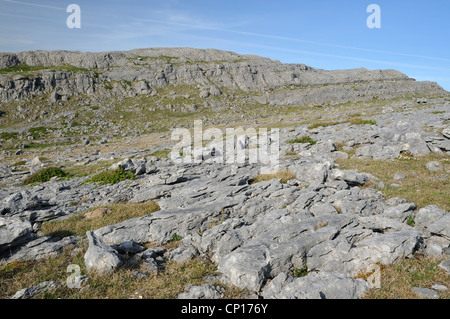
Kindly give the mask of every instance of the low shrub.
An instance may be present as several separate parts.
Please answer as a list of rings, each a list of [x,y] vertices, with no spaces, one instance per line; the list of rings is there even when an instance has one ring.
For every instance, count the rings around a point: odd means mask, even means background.
[[[114,170],[107,170],[99,173],[90,178],[87,182],[95,183],[99,183],[101,185],[110,184],[114,184],[128,179],[133,180],[135,179],[135,175],[131,172],[129,171],[125,171],[124,168],[118,168]]]
[[[291,140],[288,140],[287,143],[291,144],[304,143],[308,143],[312,145],[314,145],[318,142],[314,140],[311,137],[307,136],[302,136],[302,137]]]
[[[50,167],[41,170],[35,173],[30,176],[25,180],[24,180],[22,184],[25,185],[37,183],[41,183],[45,182],[50,181],[51,178],[56,176],[59,177],[65,177],[69,176],[69,174],[60,168],[54,167]]]

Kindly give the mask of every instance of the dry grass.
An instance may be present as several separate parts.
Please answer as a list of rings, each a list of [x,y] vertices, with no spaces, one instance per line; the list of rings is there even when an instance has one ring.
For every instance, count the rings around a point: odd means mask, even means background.
[[[273,179],[280,179],[281,184],[282,183],[287,183],[287,181],[296,178],[296,176],[288,170],[281,170],[277,172],[272,174],[261,174],[257,175],[254,179],[249,180],[249,184],[259,183],[259,182],[272,180]]]
[[[34,299],[125,299],[133,298],[156,299],[174,299],[185,290],[185,285],[199,285],[205,283],[205,277],[216,272],[216,266],[211,262],[198,259],[188,261],[180,263],[169,261],[161,272],[140,279],[133,276],[133,270],[141,270],[139,266],[132,268],[121,267],[112,274],[102,276],[94,272],[88,274],[90,280],[79,289],[75,288],[71,289],[64,285],[60,288],[37,295]],[[44,260],[33,262],[15,262],[0,268],[0,298],[7,298],[19,290],[36,285],[41,282],[49,280],[65,283],[71,274],[67,272],[67,267],[72,264],[80,265],[81,275],[87,274],[84,264],[84,254],[86,247],[82,251],[73,256],[67,249],[62,255]],[[225,298],[239,298],[244,291],[232,286],[227,286],[217,282],[213,284],[222,286],[225,290]]]
[[[450,156],[429,155],[424,157],[407,159],[397,159],[392,161],[357,159],[353,158],[345,159],[340,159],[336,161],[340,166],[341,169],[357,169],[361,172],[367,172],[379,178],[386,186],[381,190],[387,198],[396,197],[405,198],[414,203],[420,208],[429,205],[435,204],[446,210],[450,210],[450,176],[446,172],[450,171]],[[439,161],[444,168],[444,171],[431,172],[426,168],[426,164],[431,161]],[[394,181],[393,176],[397,173],[402,173],[407,176],[403,179]],[[393,182],[401,187],[394,187],[390,186]],[[446,179],[441,179],[441,175],[447,175]]]
[[[154,212],[160,209],[159,205],[153,201],[149,201],[144,203],[138,203],[134,204],[130,203],[118,203],[106,206],[111,211],[110,213],[101,218],[88,219],[84,218],[84,214],[75,215],[60,221],[53,221],[42,223],[41,230],[46,235],[62,237],[76,235],[85,235],[86,231],[93,230],[109,225],[121,222],[131,218],[143,216]],[[98,207],[88,210],[92,211]]]
[[[405,259],[399,262],[389,266],[382,266],[380,271],[381,273],[381,287],[372,289],[367,292],[365,296],[366,299],[418,299],[421,298],[412,291],[412,287],[430,288],[433,284],[438,283],[450,288],[450,275],[438,266],[442,260],[434,259],[427,257],[416,255],[414,259]],[[438,292],[441,299],[450,299],[450,290],[442,292]]]

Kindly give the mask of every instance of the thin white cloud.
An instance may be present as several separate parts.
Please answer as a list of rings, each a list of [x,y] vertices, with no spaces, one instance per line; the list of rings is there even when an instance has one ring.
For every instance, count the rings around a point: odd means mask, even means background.
[[[0,12],[0,16],[3,16],[11,18],[15,18],[26,19],[42,21],[51,22],[49,21],[53,22],[54,20],[55,19],[45,18],[39,17],[26,15],[16,14],[11,14],[9,13],[7,14]]]
[[[260,45],[250,45],[252,46],[267,49],[286,52],[300,54],[304,54],[309,55],[326,57],[340,59],[365,62],[376,64],[387,65],[399,68],[400,67],[415,69],[431,70],[438,71],[446,71],[450,72],[450,68],[434,67],[425,65],[411,64],[404,63],[400,62],[396,62],[380,60],[369,59],[350,56],[345,56],[325,53],[310,51],[292,49],[288,49],[280,47]]]
[[[450,59],[448,59],[437,57],[418,55],[404,53],[391,51],[372,49],[362,48],[358,47],[333,44],[321,42],[313,41],[290,37],[275,35],[265,34],[250,32],[235,30],[221,30],[223,31],[232,32],[238,34],[259,37],[269,38],[273,39],[290,41],[295,42],[306,43],[315,45],[354,50],[376,53],[380,53],[384,54],[404,56],[417,58],[434,60],[446,62],[450,62]]]
[[[185,12],[178,12],[166,8],[165,10],[158,12],[158,16],[165,16],[165,19],[142,18],[121,16],[96,12],[83,12],[86,14],[106,17],[110,18],[119,18],[123,21],[132,21],[163,25],[183,28],[193,30],[205,30],[236,34],[247,36],[256,37],[315,45],[320,46],[337,48],[355,51],[359,51],[415,58],[419,59],[430,60],[445,62],[450,62],[450,59],[439,57],[420,55],[384,50],[372,49],[350,46],[328,43],[278,35],[250,32],[233,29],[235,26],[220,24],[216,21],[212,23],[203,20],[199,18],[194,18]],[[398,66],[399,65],[410,67],[432,70],[442,70],[442,68],[391,62],[335,55],[304,51],[298,51],[298,53],[319,55],[328,57],[352,60]],[[4,2],[60,10],[66,10],[65,8],[14,0],[1,0]],[[176,28],[172,30],[167,29],[164,31],[175,33],[181,30]],[[127,38],[134,37],[127,30]],[[142,32],[136,32],[136,37],[142,36]]]
[[[62,10],[66,11],[66,8],[51,6],[41,4],[25,2],[21,1],[9,0],[1,0],[4,2],[12,3],[17,4],[31,6],[45,8],[49,9]]]
[[[411,54],[399,52],[383,50],[372,49],[350,46],[327,43],[307,40],[291,37],[251,32],[236,30],[221,26],[215,26],[214,24],[204,23],[200,23],[197,21],[192,21],[188,22],[186,18],[181,22],[167,20],[163,20],[129,17],[137,21],[143,21],[152,23],[179,26],[194,29],[217,31],[227,33],[231,33],[249,36],[267,38],[294,42],[305,43],[314,45],[338,48],[357,51],[360,51],[400,56],[439,61],[444,62],[450,62],[450,59],[438,57]]]

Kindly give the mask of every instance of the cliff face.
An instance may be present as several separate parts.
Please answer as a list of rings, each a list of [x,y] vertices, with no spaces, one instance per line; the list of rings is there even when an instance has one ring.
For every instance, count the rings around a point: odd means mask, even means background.
[[[256,94],[251,94],[252,98],[259,103],[268,103],[272,105],[284,105],[331,104],[377,97],[393,97],[421,93],[434,93],[445,92],[434,82],[417,82],[396,70],[373,70],[361,69],[329,71],[317,69],[301,64],[286,64],[258,56],[242,55],[226,51],[183,48],[153,48],[119,52],[86,53],[63,51],[36,51],[0,54],[0,102],[23,100],[47,94],[52,101],[83,95],[99,97],[128,97],[151,94],[156,90],[170,85],[177,86],[187,85],[196,87],[200,97],[205,98],[211,95],[221,95],[221,89],[234,89]]]

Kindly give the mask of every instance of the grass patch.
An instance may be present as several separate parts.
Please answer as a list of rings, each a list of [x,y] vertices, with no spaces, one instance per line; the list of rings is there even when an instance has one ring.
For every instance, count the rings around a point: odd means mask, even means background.
[[[138,279],[133,276],[133,270],[143,270],[140,265],[133,268],[123,266],[111,274],[102,276],[94,272],[87,273],[84,263],[84,254],[88,244],[84,244],[83,250],[72,256],[70,250],[65,249],[61,255],[34,262],[14,262],[0,268],[0,298],[7,298],[12,295],[18,290],[36,285],[41,282],[51,280],[64,283],[71,274],[67,272],[67,267],[72,264],[78,265],[82,274],[91,277],[87,283],[88,287],[81,289],[71,289],[64,285],[60,288],[37,295],[33,299],[136,299],[140,298],[147,299],[174,299],[185,290],[186,285],[199,285],[205,283],[205,277],[215,274],[217,266],[211,262],[199,259],[195,259],[180,263],[169,261],[165,264],[165,268],[160,273],[149,275],[144,278]],[[224,297],[228,299],[239,298],[245,291],[232,286],[225,285],[217,281],[212,284],[225,288]]]
[[[105,170],[112,166],[114,164],[122,160],[120,159],[114,159],[110,160],[102,160],[90,165],[77,165],[66,168],[66,170],[70,175],[79,177],[81,176],[85,176],[93,174],[100,171]]]
[[[109,225],[119,223],[128,219],[136,217],[139,217],[150,214],[161,209],[155,201],[149,201],[144,203],[118,203],[106,206],[111,212],[100,218],[86,219],[83,214],[75,215],[60,221],[51,221],[43,223],[41,227],[41,231],[48,236],[63,237],[75,235],[85,235],[86,231],[103,227]],[[95,209],[91,209],[88,211],[92,211]]]
[[[183,237],[175,233],[172,235],[172,240],[175,241],[180,241],[184,238]]]
[[[45,143],[30,143],[25,145],[25,149],[42,149],[51,147],[55,146],[55,144]]]
[[[344,122],[332,121],[324,121],[322,122],[318,122],[313,124],[309,126],[308,125],[308,129],[313,129],[321,127],[333,126],[336,125],[341,124]]]
[[[392,161],[388,161],[367,159],[359,159],[353,158],[336,160],[341,169],[356,169],[360,171],[369,173],[379,178],[386,186],[381,190],[387,198],[396,197],[405,198],[410,201],[415,203],[420,208],[430,205],[435,204],[446,210],[450,210],[450,179],[448,176],[444,179],[439,178],[447,171],[450,170],[450,156],[429,155],[424,157],[397,159]],[[431,172],[426,168],[426,164],[431,161],[439,161],[444,168],[444,171]],[[394,181],[393,176],[397,173],[402,173],[407,176],[399,181]],[[400,184],[400,187],[390,187],[392,183]]]
[[[375,125],[378,123],[374,120],[370,120],[356,119],[352,119],[349,121],[350,125]]]
[[[324,127],[337,125],[341,124],[348,123],[351,125],[375,125],[377,124],[375,120],[365,120],[357,118],[352,118],[352,119],[341,121],[323,121],[315,123],[309,126],[308,129],[314,129],[320,127]]]
[[[254,178],[249,180],[249,185],[253,184],[274,179],[280,179],[281,184],[282,183],[286,183],[290,180],[296,178],[294,174],[287,170],[281,170],[276,173],[270,174],[260,174],[258,175]]]
[[[6,140],[13,139],[17,137],[18,133],[14,132],[1,132],[0,134],[0,138]]]
[[[38,183],[48,182],[53,177],[65,177],[69,176],[69,174],[60,168],[56,167],[50,167],[41,170],[33,174],[23,181],[22,185],[26,185]]]
[[[293,140],[289,140],[286,142],[290,144],[305,143],[309,143],[310,145],[314,145],[318,142],[314,140],[311,137],[307,136],[301,136],[303,137],[292,139]]]
[[[159,150],[154,152],[148,155],[150,156],[154,156],[160,158],[168,158],[169,153],[170,155],[171,149],[165,149],[163,150]]]
[[[399,262],[389,266],[381,266],[381,287],[377,289],[370,289],[363,298],[368,299],[420,299],[412,290],[413,287],[431,288],[432,284],[439,283],[449,287],[450,283],[450,275],[438,266],[442,260],[434,259],[420,255],[416,255],[414,259],[405,259]],[[450,299],[450,290],[442,292],[438,292],[441,299]]]
[[[305,267],[299,268],[295,268],[293,271],[293,277],[297,277],[298,278],[303,277],[307,275],[308,275],[309,271],[308,273],[308,269],[305,265]]]
[[[32,128],[31,127],[28,131],[33,138],[38,139],[40,138],[47,133],[48,130],[53,131],[57,129],[55,128],[54,128],[36,127]]]
[[[22,161],[17,162],[11,165],[11,166],[16,167],[25,165],[27,162],[26,160],[22,160]]]
[[[97,183],[101,185],[110,184],[114,184],[128,179],[133,180],[135,179],[135,175],[131,172],[129,171],[125,171],[124,168],[118,168],[114,170],[107,170],[99,173],[95,175],[85,182],[96,183]]]

